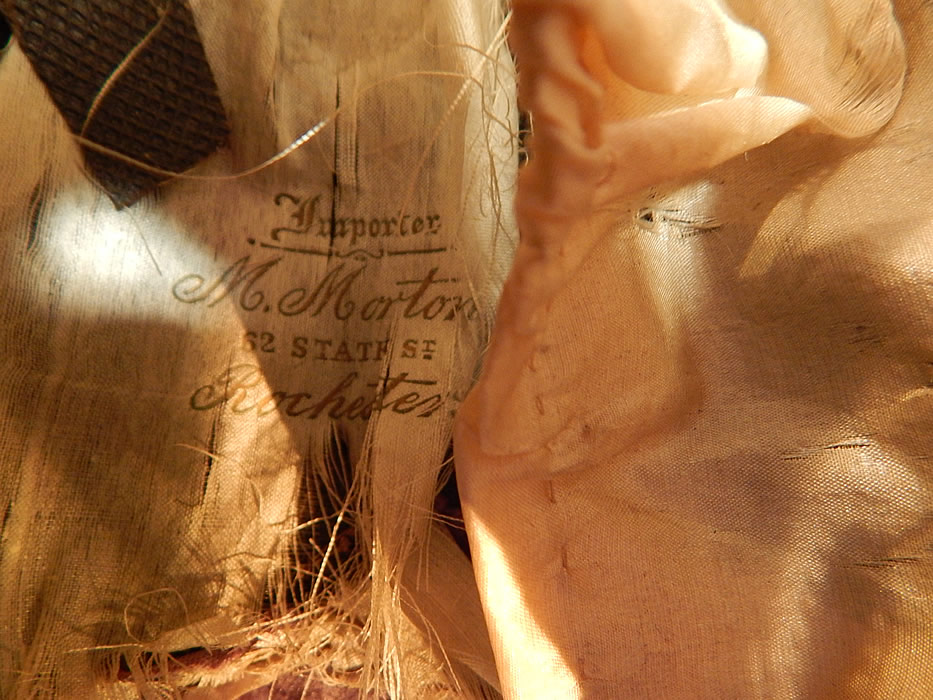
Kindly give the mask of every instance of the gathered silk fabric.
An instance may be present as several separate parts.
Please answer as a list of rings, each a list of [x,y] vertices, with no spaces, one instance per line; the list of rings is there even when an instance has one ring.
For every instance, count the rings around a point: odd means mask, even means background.
[[[510,36],[519,71],[519,96],[535,127],[516,202],[521,241],[500,304],[482,376],[458,414],[455,457],[473,559],[504,694],[516,698],[920,698],[933,697],[933,507],[933,232],[932,9],[928,3],[825,0],[794,2],[693,0],[650,2],[516,0]]]
[[[0,698],[292,698],[365,696],[403,698],[924,699],[933,695],[933,4],[919,0],[515,0],[170,1],[133,15],[126,0],[0,0],[15,35],[0,64]],[[40,23],[91,51],[97,26],[124,27],[93,82],[58,70]],[[162,128],[175,135],[173,122],[204,141],[172,160],[153,156]],[[166,117],[124,152],[120,128],[145,127],[155,113]],[[447,482],[454,467],[468,549]],[[529,114],[530,137],[520,144],[518,108]],[[170,98],[188,80],[200,90]]]

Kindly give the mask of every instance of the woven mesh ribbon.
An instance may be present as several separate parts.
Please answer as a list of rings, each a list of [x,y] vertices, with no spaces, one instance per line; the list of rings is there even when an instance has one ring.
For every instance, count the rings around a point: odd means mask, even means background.
[[[228,137],[225,117],[189,6],[184,0],[169,0],[163,5],[114,0],[87,0],[77,3],[54,0],[9,0],[7,9],[20,45],[73,132],[86,140],[84,152],[87,168],[119,207],[130,204],[167,177],[164,173],[181,173],[214,151]]]

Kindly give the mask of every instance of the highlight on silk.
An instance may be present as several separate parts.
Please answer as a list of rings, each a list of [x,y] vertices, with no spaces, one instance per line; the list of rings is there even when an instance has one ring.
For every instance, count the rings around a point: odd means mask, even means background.
[[[390,0],[385,2],[284,0],[0,0],[0,698],[163,698],[273,700],[324,698],[919,699],[933,698],[933,7],[923,0]]]

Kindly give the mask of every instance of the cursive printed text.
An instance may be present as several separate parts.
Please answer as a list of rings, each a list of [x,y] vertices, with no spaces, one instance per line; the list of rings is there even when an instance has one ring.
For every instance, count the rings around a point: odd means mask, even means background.
[[[410,414],[416,417],[429,417],[444,405],[446,399],[433,390],[436,381],[412,379],[407,373],[384,377],[381,382],[363,382],[358,372],[349,372],[329,388],[314,395],[305,391],[278,389],[270,391],[263,381],[264,375],[259,366],[250,364],[240,364],[232,366],[192,393],[189,402],[191,408],[198,411],[211,410],[221,406],[235,414],[250,414],[260,417],[278,412],[293,418],[315,419],[324,416],[331,419],[368,420],[374,412],[389,411],[398,414]]]
[[[334,266],[321,277],[275,292],[267,274],[281,262],[281,257],[255,262],[247,254],[216,275],[206,276],[196,273],[185,275],[173,283],[172,294],[177,301],[189,304],[202,304],[211,308],[229,297],[242,311],[268,313],[273,311],[285,317],[303,315],[311,317],[330,315],[341,321],[357,318],[366,321],[384,320],[392,314],[398,314],[407,319],[443,320],[451,321],[461,316],[469,320],[477,320],[479,313],[475,300],[470,296],[444,294],[439,290],[453,280],[438,278],[439,268],[433,267],[419,279],[394,281],[394,289],[376,295],[359,282],[367,264],[342,262]]]
[[[322,216],[319,208],[320,194],[313,197],[301,197],[286,193],[280,193],[273,198],[276,205],[289,208],[292,225],[274,228],[270,231],[269,236],[272,240],[279,241],[284,234],[311,236],[326,239],[349,239],[351,246],[366,240],[390,237],[431,236],[439,234],[441,224],[441,216],[436,214],[417,215],[398,213],[394,216],[352,216],[346,217]]]

